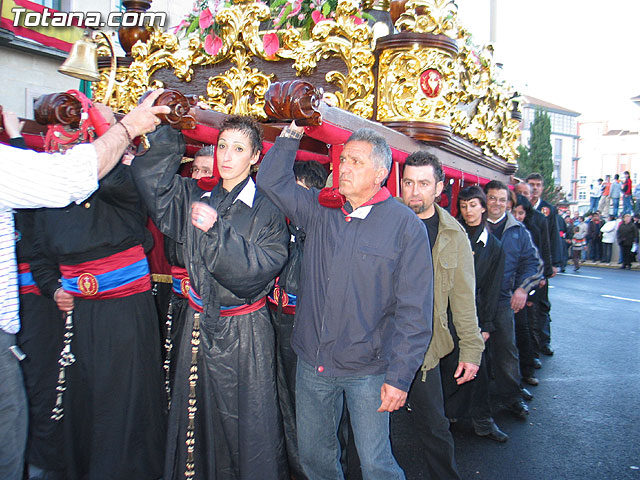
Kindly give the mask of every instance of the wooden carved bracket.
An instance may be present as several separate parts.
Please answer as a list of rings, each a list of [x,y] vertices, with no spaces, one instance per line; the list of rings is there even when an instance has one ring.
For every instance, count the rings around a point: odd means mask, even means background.
[[[82,108],[81,102],[77,98],[70,94],[66,93],[53,93],[51,94],[43,95],[36,99],[34,106],[34,115],[37,122],[42,125],[59,124],[69,126],[72,128],[78,128],[81,120]]]
[[[322,98],[323,92],[307,82],[298,80],[283,82],[273,82],[265,94],[265,111],[268,117],[273,120],[295,120],[298,125],[303,126],[320,125],[322,122],[322,117],[318,109]]]
[[[167,89],[155,100],[154,105],[162,105],[169,106],[172,111],[168,114],[162,114],[158,115],[163,124],[168,124],[177,129],[184,130],[190,130],[195,128],[196,124],[196,120],[189,112],[190,108],[196,105],[197,101],[197,96],[191,96],[188,97],[176,90],[170,89]]]

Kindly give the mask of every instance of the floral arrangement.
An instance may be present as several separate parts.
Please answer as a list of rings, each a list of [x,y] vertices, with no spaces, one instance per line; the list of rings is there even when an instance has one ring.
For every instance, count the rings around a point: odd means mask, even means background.
[[[296,28],[301,29],[303,38],[310,38],[311,31],[316,24],[334,18],[339,0],[274,0],[270,5],[272,20],[272,29],[277,32],[265,34],[263,40],[265,53],[270,56],[274,55],[279,49],[279,39],[277,33],[281,29]],[[195,0],[191,11],[174,29],[174,33],[187,37],[196,31],[202,41],[205,52],[214,57],[222,47],[219,27],[215,22],[215,16],[222,9],[231,5],[231,1],[219,0]],[[374,20],[372,16],[363,12],[359,12],[352,17],[356,24],[360,24],[368,20]]]

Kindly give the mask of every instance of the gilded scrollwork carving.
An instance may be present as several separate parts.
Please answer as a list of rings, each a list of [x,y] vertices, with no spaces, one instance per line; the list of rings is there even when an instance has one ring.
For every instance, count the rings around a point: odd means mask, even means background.
[[[374,118],[374,93],[376,89],[374,45],[370,26],[353,18],[360,8],[358,0],[340,0],[334,17],[316,24],[307,41],[296,28],[276,32],[260,30],[260,26],[270,19],[269,7],[263,3],[247,0],[236,0],[221,10],[215,16],[220,42],[207,53],[199,37],[193,36],[181,45],[174,35],[155,30],[148,42],[134,44],[128,66],[120,65],[116,72],[116,86],[110,99],[104,99],[109,73],[108,68],[103,68],[100,81],[93,84],[95,99],[108,102],[111,107],[122,112],[130,111],[144,91],[163,86],[153,75],[160,69],[170,69],[178,80],[192,82],[194,70],[204,66],[225,65],[225,71],[217,68],[208,81],[206,92],[199,92],[202,100],[219,112],[249,114],[264,118],[265,93],[276,77],[265,67],[258,69],[256,59],[266,62],[290,61],[297,76],[303,78],[321,70],[331,87],[324,93],[335,105],[365,118]],[[458,24],[456,4],[451,0],[408,0],[405,11],[395,24],[400,31],[445,36],[458,42],[458,51],[419,44],[413,50],[394,47],[380,52],[376,119],[380,121],[408,120],[433,122],[451,127],[454,134],[468,139],[482,147],[486,155],[496,155],[515,162],[519,134],[518,121],[511,119],[512,91],[508,86],[496,81],[496,70],[490,45],[481,49],[472,44],[470,33]],[[265,53],[265,35],[278,35],[279,47],[276,52]],[[340,58],[345,68],[323,70],[323,62],[331,58]],[[429,87],[429,81],[440,82],[439,88]]]
[[[386,50],[381,54],[378,90],[378,109],[377,120],[384,122],[401,120],[439,123],[449,125],[451,108],[449,98],[450,83],[455,80],[455,72],[453,62],[453,58],[442,51],[434,48],[414,48],[390,49]],[[434,95],[430,97],[426,95],[421,86],[421,76],[426,70],[434,71],[434,83]]]
[[[400,31],[411,31],[417,33],[443,34],[455,38],[457,34],[458,23],[457,22],[457,7],[454,0],[408,0],[406,4],[406,9],[395,23],[395,27]]]

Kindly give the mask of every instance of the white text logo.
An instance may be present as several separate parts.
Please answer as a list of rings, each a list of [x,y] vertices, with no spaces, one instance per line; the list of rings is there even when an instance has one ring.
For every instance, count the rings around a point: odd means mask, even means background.
[[[41,12],[28,11],[24,8],[14,7],[12,10],[14,17],[13,26],[36,27],[63,27],[76,26],[94,28],[114,27],[117,28],[121,26],[128,27],[151,26],[164,27],[167,17],[166,12],[110,12],[104,22],[101,12],[66,12],[50,11],[47,7]]]

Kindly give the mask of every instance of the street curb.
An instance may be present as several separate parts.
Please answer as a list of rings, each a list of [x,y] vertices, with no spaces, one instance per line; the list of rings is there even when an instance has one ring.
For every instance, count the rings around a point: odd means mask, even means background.
[[[621,263],[604,263],[589,261],[581,262],[581,267],[585,266],[592,267],[601,268],[616,269],[620,269]],[[631,267],[632,270],[636,270],[640,271],[640,263],[634,262]],[[574,262],[570,261],[566,264],[568,265],[571,264],[572,266]]]

